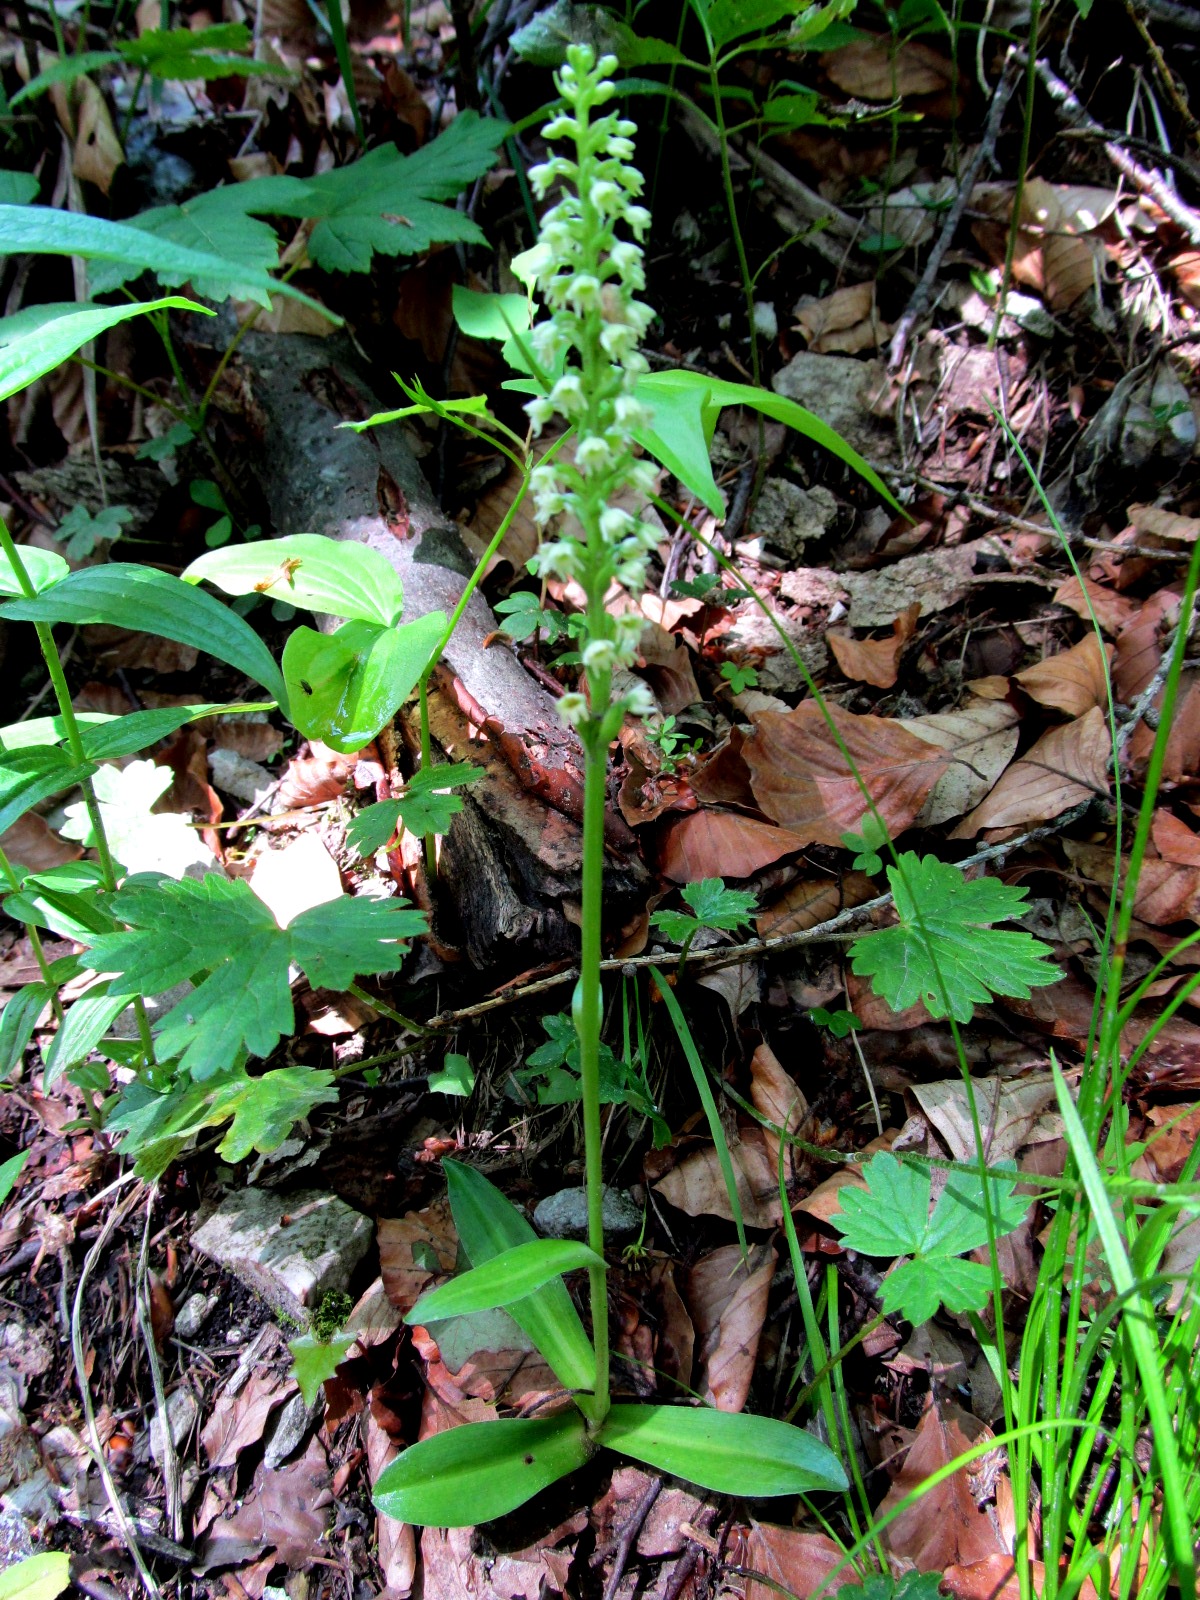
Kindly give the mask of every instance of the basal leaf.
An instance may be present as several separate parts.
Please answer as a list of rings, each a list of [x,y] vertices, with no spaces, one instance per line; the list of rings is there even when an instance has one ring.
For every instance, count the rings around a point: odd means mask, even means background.
[[[428,1088],[433,1092],[443,1093],[465,1098],[471,1094],[475,1085],[475,1074],[468,1057],[450,1051],[443,1059],[443,1067],[439,1072],[431,1073],[428,1079]],[[0,1027],[0,1038],[2,1038],[2,1027]]]
[[[372,1500],[379,1511],[395,1520],[421,1526],[454,1527],[477,1525],[508,1514],[543,1489],[586,1463],[594,1449],[579,1413],[571,1409],[552,1418],[474,1423],[451,1428],[408,1448],[382,1472],[375,1486]]]
[[[970,1021],[975,1003],[987,1003],[995,993],[1027,998],[1033,987],[1056,982],[1062,973],[1049,963],[1050,947],[1025,933],[996,930],[990,924],[1020,915],[1026,891],[986,878],[968,881],[959,870],[932,857],[920,858],[909,851],[888,869],[899,925],[859,938],[851,949],[854,972],[872,978],[872,987],[897,1012],[921,1000],[934,1018],[950,1016],[960,1022]]]
[[[304,626],[294,629],[284,648],[283,669],[288,688],[293,723],[306,737],[319,739],[340,753],[355,753],[369,743],[390,720],[417,682],[447,625],[443,612],[432,612],[401,626],[386,627],[374,622],[351,621],[326,636]]]
[[[175,577],[152,568],[128,563],[110,563],[73,572],[35,599],[20,599],[0,605],[0,615],[12,620],[112,624],[190,645],[231,665],[265,687],[286,710],[288,697],[281,672],[259,637],[241,617],[214,598]]]
[[[702,924],[713,929],[735,930],[747,924],[755,908],[756,898],[753,893],[728,889],[721,878],[708,878],[685,885],[681,891],[682,897]]]
[[[707,1407],[617,1404],[611,1408],[600,1432],[601,1443],[638,1461],[718,1493],[757,1497],[843,1490],[848,1480],[839,1460],[828,1447],[805,1430],[772,1418],[720,1411]]]
[[[380,552],[367,545],[333,540],[324,535],[303,534],[227,547],[201,556],[182,573],[185,580],[194,584],[207,579],[229,595],[260,593],[304,609],[341,618],[372,622],[388,627],[400,621],[403,605],[403,587],[397,572]]]
[[[510,1314],[526,1332],[565,1388],[582,1392],[578,1403],[586,1407],[587,1394],[595,1383],[595,1354],[564,1283],[555,1279],[510,1308]],[[505,1250],[537,1239],[531,1224],[503,1193],[474,1169],[448,1159],[442,1163],[447,1180],[453,1217],[463,1247],[471,1264],[479,1266]]]
[[[588,1246],[568,1240],[537,1239],[510,1248],[422,1296],[403,1319],[410,1324],[423,1324],[501,1307],[508,1307],[566,1273],[605,1263]]]

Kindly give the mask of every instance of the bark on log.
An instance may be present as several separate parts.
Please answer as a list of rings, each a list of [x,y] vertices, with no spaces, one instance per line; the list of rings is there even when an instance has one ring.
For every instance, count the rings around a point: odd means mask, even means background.
[[[513,971],[573,953],[578,943],[569,913],[579,896],[583,758],[575,736],[561,724],[553,697],[530,677],[509,649],[483,642],[496,631],[496,618],[478,590],[467,607],[444,656],[430,699],[435,739],[447,756],[481,762],[487,776],[463,792],[466,804],[444,842],[438,891],[452,902],[439,907],[444,935],[462,946],[477,967]],[[452,611],[474,566],[454,524],[441,512],[399,426],[359,433],[337,426],[395,405],[375,394],[347,338],[250,334],[234,362],[237,427],[248,432],[248,454],[276,533],[320,532],[335,540],[365,543],[382,553],[403,579],[405,621],[433,610]],[[641,906],[649,878],[632,832],[617,813],[609,811],[606,892],[617,927]]]

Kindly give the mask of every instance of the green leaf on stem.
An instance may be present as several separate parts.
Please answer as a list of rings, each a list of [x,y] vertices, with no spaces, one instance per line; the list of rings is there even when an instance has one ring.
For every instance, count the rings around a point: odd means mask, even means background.
[[[170,307],[212,315],[209,309],[181,296],[170,296],[152,302],[109,306],[82,303],[61,303],[33,306],[0,321],[0,399],[6,399],[61,364],[87,343],[114,326],[138,315]],[[18,216],[28,216],[43,208],[24,207],[18,208],[0,207],[0,214],[14,210]],[[53,211],[55,218],[64,218],[75,214]],[[4,251],[3,238],[0,234],[0,254]]]
[[[370,622],[389,627],[398,622],[402,614],[403,590],[400,578],[385,557],[371,546],[332,539],[320,534],[300,534],[213,551],[198,558],[181,574],[186,582],[209,581],[231,596],[259,593],[303,609],[340,618]]]
[[[70,569],[66,560],[55,552],[26,545],[19,547],[20,561],[37,594],[57,583],[69,573]],[[20,596],[24,593],[16,572],[6,553],[0,550],[0,595]]]
[[[749,924],[751,914],[755,908],[756,898],[753,893],[727,888],[721,878],[709,878],[688,884],[681,891],[683,900],[691,909],[692,915],[677,911],[656,912],[651,917],[651,924],[659,928],[668,940],[681,944],[705,927],[728,931],[735,931]]]
[[[476,1080],[474,1070],[468,1058],[458,1053],[450,1052],[444,1057],[442,1071],[429,1074],[428,1087],[431,1091],[465,1098],[473,1092]],[[0,1030],[2,1030],[2,1016],[0,1016]]]
[[[580,1415],[571,1409],[552,1418],[472,1423],[440,1432],[406,1450],[382,1472],[374,1487],[373,1500],[378,1510],[395,1520],[420,1526],[461,1527],[487,1522],[513,1511],[547,1486],[587,1463],[594,1449]]]
[[[319,739],[340,753],[354,753],[363,748],[387,724],[417,682],[447,625],[444,613],[433,612],[395,628],[372,622],[351,620],[328,636],[301,625],[289,637],[282,655],[293,723],[305,737]]]
[[[57,746],[38,746],[0,754],[0,835],[31,808],[54,795],[75,786],[97,770],[93,762],[78,766],[70,754]]]
[[[469,1166],[444,1159],[452,1213],[461,1244],[473,1266],[481,1265],[511,1247],[534,1241],[537,1237],[530,1223],[497,1187]],[[510,1314],[535,1345],[566,1389],[589,1392],[595,1381],[595,1353],[565,1285],[558,1279],[545,1284],[510,1309]]]
[[[748,1497],[762,1497],[845,1490],[848,1480],[840,1461],[828,1447],[806,1430],[776,1419],[703,1407],[621,1404],[612,1407],[600,1431],[601,1443],[638,1461],[712,1491]]]
[[[408,1324],[425,1324],[499,1307],[508,1307],[566,1273],[606,1263],[587,1246],[570,1240],[536,1239],[508,1249],[420,1297],[404,1319]]]
[[[24,1150],[0,1164],[0,1205],[3,1205],[11,1193],[30,1154],[30,1150]]]
[[[17,1562],[0,1573],[0,1600],[54,1600],[71,1584],[70,1557],[67,1553],[55,1551],[35,1554]]]

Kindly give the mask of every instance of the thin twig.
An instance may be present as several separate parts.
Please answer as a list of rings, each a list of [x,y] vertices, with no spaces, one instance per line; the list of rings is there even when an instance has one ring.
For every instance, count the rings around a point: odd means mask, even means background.
[[[994,164],[996,146],[1005,110],[1016,83],[1018,59],[1015,47],[1010,47],[1000,81],[994,93],[981,140],[959,181],[958,191],[930,253],[921,277],[895,327],[889,351],[889,369],[896,372],[903,363],[908,342],[913,329],[930,304],[941,267],[985,163]]]
[[[174,1541],[182,1539],[182,1511],[179,1462],[170,1426],[161,1365],[153,1331],[148,1288],[148,1256],[151,1218],[158,1185],[152,1183],[148,1192],[141,1250],[139,1256],[135,1294],[138,1320],[147,1354],[158,1415],[162,1470],[165,1488],[169,1532]]]

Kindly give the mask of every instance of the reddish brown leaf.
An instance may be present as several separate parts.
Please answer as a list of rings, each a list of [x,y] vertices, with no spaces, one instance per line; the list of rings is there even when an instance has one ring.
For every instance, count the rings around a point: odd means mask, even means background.
[[[318,1440],[312,1438],[304,1455],[287,1465],[272,1469],[259,1466],[250,1492],[228,1516],[217,1517],[210,1528],[201,1553],[200,1570],[243,1563],[272,1548],[278,1561],[293,1570],[304,1570],[323,1550],[322,1541],[330,1520],[332,1501],[328,1463]]]
[[[1155,1178],[1160,1182],[1171,1183],[1178,1181],[1183,1167],[1200,1133],[1200,1106],[1185,1108],[1178,1105],[1156,1105],[1147,1108],[1146,1115],[1153,1131],[1148,1130],[1146,1136],[1146,1156],[1152,1167]]]
[[[244,1386],[235,1393],[221,1393],[200,1435],[211,1469],[233,1466],[242,1451],[260,1440],[270,1414],[297,1390],[296,1382],[268,1369],[252,1372]]]
[[[738,1139],[731,1141],[729,1148],[736,1189],[746,1227],[769,1228],[777,1225],[781,1218],[777,1172],[768,1158],[762,1130],[753,1125]],[[691,1216],[714,1215],[733,1221],[733,1213],[715,1149],[707,1147],[686,1157],[654,1187],[671,1204]]]
[[[737,805],[757,809],[751,785],[749,769],[742,754],[745,736],[742,730],[735,726],[726,742],[721,745],[691,775],[691,787],[695,796],[702,804],[710,806]]]
[[[777,1600],[780,1589],[802,1600],[829,1600],[843,1585],[858,1582],[851,1568],[843,1569],[831,1589],[824,1581],[842,1564],[844,1552],[831,1538],[824,1534],[786,1527],[753,1523],[746,1539],[740,1565],[771,1580],[770,1584],[747,1579],[745,1600]]]
[[[1111,747],[1104,713],[1095,707],[1085,715],[1044,735],[1025,756],[1008,768],[989,795],[952,833],[951,838],[972,838],[981,829],[1048,821],[1081,802],[1109,793]]]
[[[966,1564],[1008,1553],[992,1517],[976,1503],[972,1479],[979,1471],[978,1462],[959,1469],[894,1519],[882,1535],[892,1555],[913,1563],[919,1572],[939,1572],[956,1563]],[[909,1451],[877,1513],[881,1519],[931,1474],[949,1463],[991,1432],[975,1418],[953,1406],[932,1404],[922,1418]]]
[[[1163,768],[1164,782],[1171,784],[1183,783],[1200,770],[1200,675],[1186,671],[1181,678],[1175,709],[1169,730]],[[1149,760],[1156,734],[1146,721],[1140,721],[1135,729],[1128,748],[1129,761],[1137,771]],[[1162,694],[1155,697],[1154,709],[1161,710]]]
[[[1200,836],[1172,813],[1160,809],[1155,812],[1152,823],[1152,836],[1155,847],[1164,860],[1181,865],[1200,867]]]
[[[844,909],[865,903],[876,895],[876,887],[864,873],[848,872],[839,882],[829,878],[799,880],[778,900],[756,917],[756,927],[759,937],[763,939],[809,929],[835,916]]]
[[[739,1243],[723,1246],[698,1261],[687,1276],[687,1302],[696,1329],[701,1397],[721,1410],[735,1412],[742,1410],[751,1385],[777,1254],[768,1246],[752,1247],[748,1259],[743,1258]]]
[[[1052,598],[1057,603],[1065,606],[1090,623],[1092,610],[1103,631],[1114,635],[1138,613],[1139,606],[1137,602],[1119,594],[1114,590],[1085,578],[1082,582],[1073,575],[1057,589]]]
[[[386,1586],[398,1596],[411,1592],[416,1574],[416,1546],[413,1527],[381,1514],[376,1517],[377,1558]],[[367,1462],[370,1484],[374,1485],[383,1471],[401,1451],[368,1409],[365,1417]]]
[[[1094,707],[1104,707],[1107,703],[1106,661],[1111,662],[1114,652],[1112,644],[1101,645],[1094,633],[1089,633],[1079,644],[1018,672],[1015,677],[1028,695],[1040,704],[1059,710],[1073,717],[1081,716]]]
[[[1134,906],[1136,916],[1155,927],[1200,918],[1200,866],[1182,865],[1172,861],[1151,857],[1142,862]],[[1064,846],[1070,860],[1083,874],[1106,890],[1111,886],[1114,867],[1114,853],[1105,847],[1065,840]],[[1123,856],[1120,871],[1122,889],[1126,878],[1128,858]]]
[[[940,53],[916,41],[906,41],[898,46],[888,38],[876,36],[862,38],[828,52],[824,61],[825,69],[832,81],[846,94],[867,100],[887,102],[900,98],[939,95],[948,89],[956,74],[956,68]]]
[[[1128,516],[1131,525],[1138,534],[1149,535],[1151,539],[1184,544],[1194,543],[1200,535],[1200,518],[1185,515],[1150,505],[1135,504],[1128,507]]]
[[[406,1315],[435,1275],[435,1268],[429,1264],[430,1256],[436,1257],[438,1271],[446,1275],[453,1272],[457,1256],[458,1244],[448,1200],[444,1196],[423,1210],[395,1219],[380,1219],[377,1225],[377,1239],[382,1280],[388,1299],[401,1315]]]
[[[651,1284],[657,1288],[660,1311],[657,1362],[660,1371],[669,1378],[673,1378],[685,1389],[691,1386],[695,1344],[695,1330],[675,1280],[675,1263],[665,1257],[655,1262],[651,1272]]]
[[[808,1117],[809,1109],[806,1098],[796,1082],[785,1070],[769,1045],[765,1041],[756,1048],[751,1061],[751,1100],[756,1110],[776,1126],[795,1134]],[[780,1137],[767,1128],[763,1128],[767,1157],[778,1171]]]
[[[278,792],[279,805],[285,809],[297,809],[318,805],[341,796],[355,767],[358,756],[339,754],[315,741],[310,741],[308,756],[290,761]]]
[[[894,620],[892,638],[857,640],[848,635],[831,631],[827,633],[826,640],[844,676],[854,681],[862,681],[879,688],[890,688],[896,683],[900,658],[915,630],[920,613],[920,602],[915,602]]]
[[[745,879],[775,861],[800,849],[809,840],[794,832],[731,812],[715,809],[704,809],[667,824],[659,844],[659,871],[675,883],[687,883],[717,876],[727,879]]]
[[[866,808],[864,797],[822,713],[812,700],[788,714],[765,713],[743,748],[758,803],[769,816],[791,830],[801,843],[840,845],[843,832],[856,831]],[[897,837],[912,825],[929,793],[949,763],[949,758],[889,719],[851,713],[830,706],[830,715],[892,837]]]
[[[1019,1600],[1021,1590],[1012,1555],[993,1554],[979,1561],[964,1565],[952,1564],[945,1572],[940,1587],[943,1592],[957,1600]],[[1045,1584],[1045,1566],[1041,1561],[1031,1560],[1032,1589],[1035,1595],[1042,1595]],[[1097,1600],[1097,1592],[1091,1579],[1085,1578],[1078,1591],[1081,1600]]]
[[[36,812],[27,812],[0,836],[0,846],[9,860],[32,871],[43,871],[79,859],[83,854],[82,846],[61,838],[51,830],[44,818]]]
[[[970,701],[957,710],[911,719],[899,719],[903,728],[945,751],[950,761],[927,798],[917,819],[917,826],[932,827],[964,814],[983,799],[1013,758],[1019,738],[1019,716],[1015,708],[1003,700],[981,698]]]
[[[648,621],[643,629],[637,651],[643,667],[638,674],[646,679],[665,715],[678,713],[702,698],[693,673],[690,653],[685,644],[657,623]]]
[[[1177,589],[1162,589],[1144,603],[1119,630],[1113,668],[1114,684],[1117,698],[1126,704],[1131,704],[1153,680],[1170,641],[1171,631],[1178,620],[1181,596]]]
[[[229,717],[214,720],[211,733],[213,747],[231,750],[248,760],[263,762],[277,754],[282,747],[283,737],[281,731],[265,721],[259,721],[248,717],[242,718]]]

